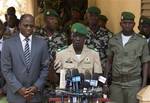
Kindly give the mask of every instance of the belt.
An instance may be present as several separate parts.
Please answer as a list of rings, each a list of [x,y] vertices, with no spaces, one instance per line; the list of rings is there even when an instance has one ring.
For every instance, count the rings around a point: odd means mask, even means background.
[[[114,76],[112,77],[112,81],[117,82],[128,82],[136,80],[141,79],[141,76],[140,75],[136,76],[122,75],[116,77]]]

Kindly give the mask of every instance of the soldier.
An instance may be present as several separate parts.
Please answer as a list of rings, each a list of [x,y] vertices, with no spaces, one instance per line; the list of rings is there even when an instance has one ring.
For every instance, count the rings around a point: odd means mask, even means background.
[[[106,63],[106,57],[107,59],[106,51],[108,47],[108,44],[109,36],[107,31],[100,27],[99,22],[99,17],[101,12],[99,8],[95,7],[89,7],[87,10],[86,14],[87,24],[91,30],[90,34],[89,32],[88,38],[86,44],[87,44],[89,48],[96,48],[98,50],[102,64],[103,69],[104,68]]]
[[[141,33],[147,40],[148,45],[149,49],[149,53],[150,51],[150,19],[148,17],[142,16],[141,15],[139,22],[139,26],[138,27],[140,31],[140,35]],[[150,84],[150,71],[148,68],[148,77],[147,84]]]
[[[99,21],[101,28],[102,28],[108,32],[109,37],[110,39],[113,35],[113,34],[106,26],[108,19],[105,15],[100,15],[99,17]]]
[[[17,23],[17,19],[15,15],[7,15],[7,27],[6,25],[3,37],[6,38],[6,39],[11,37],[15,35],[19,32],[18,26],[16,25]]]
[[[71,29],[72,35],[72,44],[68,47],[66,49],[62,50],[56,54],[56,58],[55,63],[58,64],[57,67],[58,69],[56,71],[58,74],[60,71],[60,69],[66,69],[77,68],[79,71],[79,73],[86,73],[84,72],[88,71],[93,74],[94,73],[102,73],[102,69],[100,59],[97,52],[88,48],[87,47],[85,44],[86,37],[88,33],[88,31],[86,27],[82,24],[80,23],[77,23],[73,24]]]
[[[146,40],[139,35],[134,32],[133,28],[135,25],[134,19],[135,17],[133,13],[129,12],[122,12],[121,16],[122,15],[120,24],[122,28],[122,31],[110,39],[108,46],[108,55],[107,70],[107,74],[109,73],[112,68],[112,83],[110,87],[110,96],[111,100],[117,103],[137,103],[136,97],[136,93],[140,90],[140,88],[144,87],[146,84],[147,77],[148,61],[150,61],[149,51],[148,50],[148,46]],[[141,70],[143,70],[143,78],[141,78]]]
[[[72,41],[71,40],[71,33],[70,29],[71,31],[71,27],[74,23],[79,22],[81,22],[81,13],[80,9],[76,7],[72,7],[71,10],[71,19],[66,23],[64,27],[64,31],[65,31],[68,43],[68,45],[70,45]]]
[[[58,15],[56,11],[51,9],[52,10],[47,10],[44,12],[44,16],[45,26],[42,28],[38,28],[35,33],[36,34],[34,35],[39,34],[37,35],[45,39],[46,40],[47,40],[49,48],[49,52],[55,51],[60,48],[61,48],[67,44],[67,41],[65,35],[60,29],[59,15]]]

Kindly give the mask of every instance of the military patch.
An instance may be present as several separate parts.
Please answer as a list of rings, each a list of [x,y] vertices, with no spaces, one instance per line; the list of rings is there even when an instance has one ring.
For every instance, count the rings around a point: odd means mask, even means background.
[[[73,29],[73,32],[77,32],[77,29]]]
[[[48,11],[45,13],[48,15],[51,13]]]
[[[84,61],[86,64],[90,64],[90,60],[89,57],[86,57]]]

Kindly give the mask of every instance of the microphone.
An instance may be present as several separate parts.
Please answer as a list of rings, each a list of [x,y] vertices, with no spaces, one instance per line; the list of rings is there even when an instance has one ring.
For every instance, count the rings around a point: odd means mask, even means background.
[[[98,85],[98,79],[99,75],[96,73],[95,72],[92,76],[92,78],[90,82],[90,86],[94,87],[95,89]]]
[[[80,75],[78,69],[73,69],[72,72],[72,77],[73,87],[73,91],[79,91],[79,84],[81,80]]]
[[[78,88],[83,89],[84,87],[84,74],[82,73],[80,73],[80,76],[81,80],[79,85],[81,86]]]
[[[79,84],[81,80],[80,75],[78,69],[72,69],[72,84],[73,92],[75,92],[79,91]],[[73,102],[71,103],[76,103],[79,97],[77,96],[78,97],[74,96],[73,96],[71,100]]]
[[[60,72],[60,79],[59,88],[61,89],[65,89],[66,85],[65,74],[66,76],[66,70],[65,69],[61,69]]]
[[[68,69],[67,68],[65,76],[66,84],[66,89],[69,88],[69,90],[70,90],[72,86],[71,75],[71,71],[72,70]]]
[[[84,79],[84,89],[90,89],[90,85],[91,77],[91,73],[87,70],[86,72],[85,70]]]

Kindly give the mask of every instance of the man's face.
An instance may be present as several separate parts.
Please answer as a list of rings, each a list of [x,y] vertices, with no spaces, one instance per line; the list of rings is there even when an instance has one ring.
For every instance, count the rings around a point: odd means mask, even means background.
[[[24,19],[20,21],[19,28],[21,33],[26,37],[30,36],[33,32],[34,26],[34,18],[31,16],[27,16],[23,18]]]
[[[150,34],[150,25],[146,24],[141,25],[143,24],[139,25],[139,27],[138,27],[140,31],[141,35],[142,34],[147,38],[149,38]]]
[[[123,31],[126,32],[132,32],[135,25],[135,22],[131,20],[122,20],[120,23],[121,26]]]
[[[98,24],[99,19],[97,15],[96,14],[88,13],[87,14],[87,20],[89,24],[90,25],[94,25]]]
[[[72,34],[72,42],[74,46],[74,47],[82,49],[85,42],[85,39],[87,39],[83,36],[79,36],[76,34]]]
[[[53,30],[57,29],[59,24],[58,25],[58,21],[57,17],[52,16],[48,16],[46,17],[45,18],[45,22],[47,27]]]
[[[7,15],[7,22],[9,27],[14,28],[16,25],[17,18],[13,15]]]
[[[72,19],[77,20],[78,20],[82,17],[81,16],[80,12],[73,10],[71,12]]]

